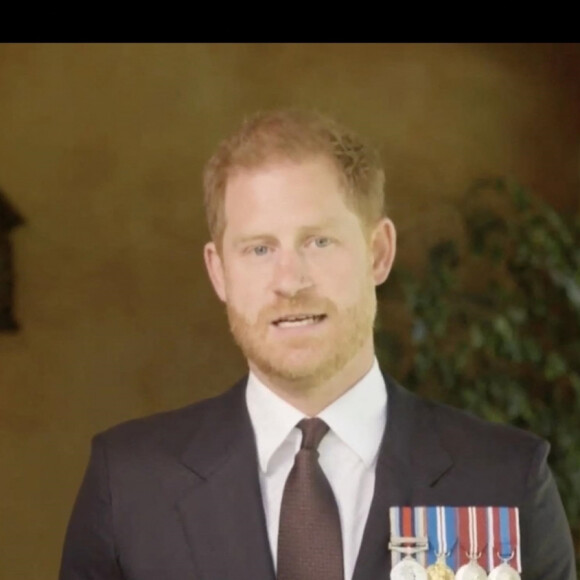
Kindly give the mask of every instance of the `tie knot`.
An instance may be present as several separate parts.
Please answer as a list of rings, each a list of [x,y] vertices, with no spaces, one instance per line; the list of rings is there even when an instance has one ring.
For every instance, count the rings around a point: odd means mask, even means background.
[[[329,426],[320,418],[313,418],[309,419],[304,419],[299,422],[297,426],[302,432],[303,436],[301,445],[301,449],[312,449],[316,450],[322,439],[329,430]]]

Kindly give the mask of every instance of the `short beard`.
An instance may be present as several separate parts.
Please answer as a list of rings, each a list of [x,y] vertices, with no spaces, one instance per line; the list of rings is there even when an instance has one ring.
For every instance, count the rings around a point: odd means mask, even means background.
[[[315,387],[329,380],[343,369],[356,355],[372,335],[373,325],[376,313],[376,297],[373,285],[371,293],[340,313],[335,304],[329,300],[294,299],[263,310],[255,323],[251,323],[231,305],[227,304],[227,310],[230,329],[234,339],[249,362],[269,378],[298,386],[303,390]],[[332,329],[333,335],[303,339],[294,348],[290,339],[286,345],[268,343],[267,335],[271,321],[277,318],[276,314],[285,314],[289,312],[325,312],[329,318],[328,323],[335,325]]]

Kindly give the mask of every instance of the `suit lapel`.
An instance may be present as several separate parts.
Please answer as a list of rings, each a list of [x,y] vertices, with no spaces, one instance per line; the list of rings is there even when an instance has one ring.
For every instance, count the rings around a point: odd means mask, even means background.
[[[390,532],[389,507],[394,506],[414,505],[414,498],[423,495],[422,488],[435,486],[437,482],[452,466],[452,459],[439,440],[435,421],[428,404],[424,402],[398,385],[385,374],[388,395],[387,410],[387,424],[381,445],[377,462],[374,494],[352,580],[373,580],[377,578],[389,578],[390,554],[388,547]]]
[[[244,577],[260,580],[276,580],[268,539],[259,482],[257,456],[253,432],[245,403],[245,379],[223,396],[209,403],[212,408],[203,416],[197,433],[183,453],[182,461],[198,478],[178,502],[178,509],[199,577],[208,580],[227,580]],[[388,394],[387,424],[377,460],[374,494],[352,580],[372,580],[389,577],[390,553],[388,547],[390,533],[389,510],[391,506],[414,505],[415,498],[424,497],[427,489],[433,487],[452,467],[452,459],[439,440],[436,422],[428,404],[396,384],[390,377],[385,376]]]
[[[206,414],[197,434],[185,451],[182,458],[184,464],[198,476],[198,480],[178,502],[178,509],[200,578],[225,580],[243,577],[267,580],[274,580],[274,571],[267,534],[259,481],[257,455],[251,423],[247,413],[244,394],[246,382],[245,378],[230,391],[221,397],[212,410]]]

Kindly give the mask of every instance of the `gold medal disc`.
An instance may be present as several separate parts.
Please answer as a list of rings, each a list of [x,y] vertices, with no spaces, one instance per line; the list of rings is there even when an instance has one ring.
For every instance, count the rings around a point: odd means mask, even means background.
[[[455,580],[455,576],[453,570],[442,561],[438,561],[427,568],[427,574],[428,580]]]

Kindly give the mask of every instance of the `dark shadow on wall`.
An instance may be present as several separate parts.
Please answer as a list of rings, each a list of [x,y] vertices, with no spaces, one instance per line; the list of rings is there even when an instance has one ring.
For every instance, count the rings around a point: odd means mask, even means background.
[[[13,315],[14,282],[13,250],[9,235],[12,229],[24,223],[23,219],[17,211],[9,203],[4,193],[0,189],[0,332],[18,331],[18,324]]]

